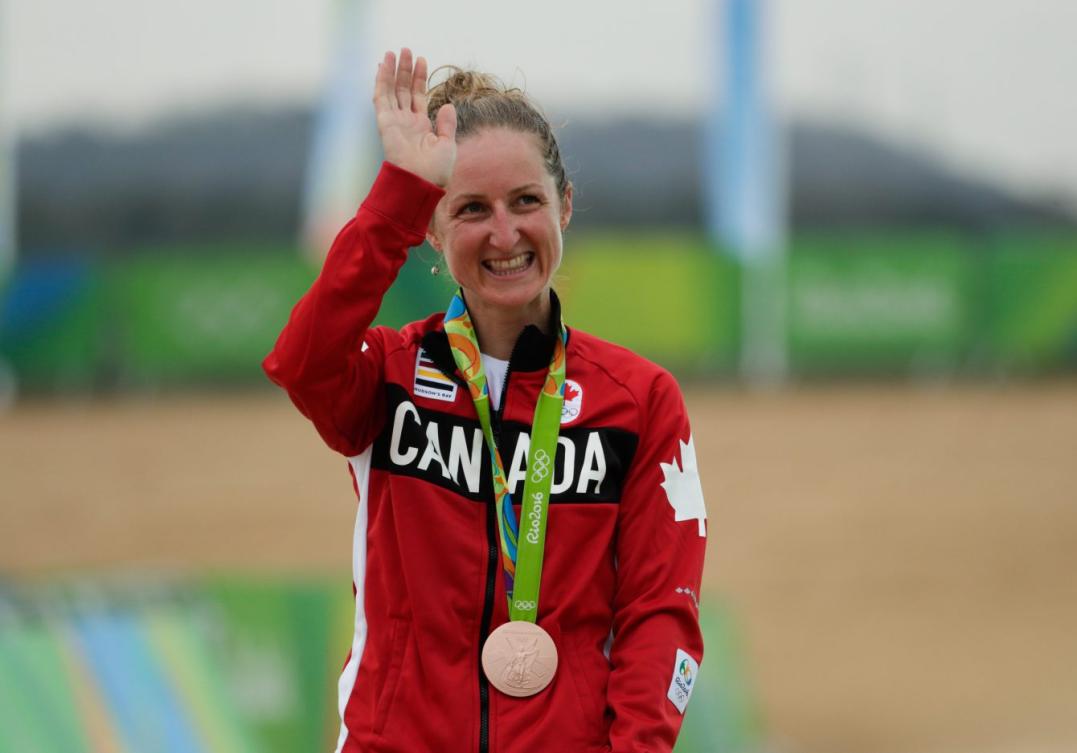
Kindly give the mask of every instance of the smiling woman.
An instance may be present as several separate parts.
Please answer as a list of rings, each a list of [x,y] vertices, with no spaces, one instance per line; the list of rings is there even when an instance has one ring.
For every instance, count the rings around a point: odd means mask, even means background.
[[[694,446],[680,391],[668,372],[624,349],[565,325],[550,281],[562,259],[562,233],[572,217],[572,193],[550,125],[520,90],[507,90],[485,74],[455,70],[428,95],[426,62],[404,49],[399,59],[387,52],[377,74],[374,101],[386,160],[365,202],[335,240],[319,277],[297,306],[264,366],[333,449],[347,456],[359,502],[354,538],[355,634],[340,684],[340,751],[496,750],[671,751],[704,652],[697,613],[707,528]],[[396,331],[370,325],[409,251],[425,238],[442,254],[459,288],[444,312]]]
[[[519,331],[529,324],[545,329],[550,315],[549,283],[561,260],[562,234],[572,215],[572,190],[550,124],[520,90],[506,88],[490,76],[449,66],[447,78],[426,96],[418,91],[414,104],[424,104],[433,130],[451,123],[457,149],[451,177],[444,200],[439,203],[426,237],[434,248],[445,255],[450,272],[462,288],[473,318],[487,321],[483,345],[485,354],[507,360]],[[398,110],[379,109],[379,122],[389,123],[394,150],[388,160],[407,168],[416,158],[397,137]],[[437,182],[442,165],[417,162],[415,172]],[[413,74],[415,82],[425,78],[425,63],[421,58]],[[379,91],[383,92],[391,85],[379,73]],[[385,97],[376,93],[376,103],[385,104]]]

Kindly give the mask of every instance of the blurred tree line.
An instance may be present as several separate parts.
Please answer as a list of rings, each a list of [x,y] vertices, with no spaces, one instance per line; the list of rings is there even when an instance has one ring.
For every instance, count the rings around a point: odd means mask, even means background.
[[[18,147],[18,218],[22,255],[30,257],[89,253],[116,256],[128,249],[227,240],[274,243],[291,242],[297,235],[301,187],[313,121],[310,108],[294,107],[269,110],[239,108],[170,119],[133,132],[72,127],[25,137]],[[960,176],[929,155],[846,127],[794,121],[788,131],[790,209],[793,229],[914,225],[984,233],[1003,227],[1054,225],[1077,228],[1074,213],[1061,200],[1020,198],[1003,187]],[[701,227],[700,179],[702,141],[696,122],[635,119],[608,121],[556,117],[566,161],[577,190],[575,228],[646,226]]]

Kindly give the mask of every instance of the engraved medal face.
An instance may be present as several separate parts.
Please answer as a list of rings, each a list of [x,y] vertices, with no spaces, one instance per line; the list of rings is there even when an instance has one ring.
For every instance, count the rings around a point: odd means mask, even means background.
[[[558,662],[556,645],[544,629],[533,623],[522,621],[513,621],[501,625],[488,636],[482,651],[482,665],[489,682],[498,690],[509,696],[524,697],[536,694],[543,690],[553,678]]]

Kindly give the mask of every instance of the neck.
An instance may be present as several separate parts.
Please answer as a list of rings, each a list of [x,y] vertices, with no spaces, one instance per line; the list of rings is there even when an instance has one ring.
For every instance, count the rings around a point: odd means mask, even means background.
[[[466,298],[469,313],[475,326],[481,352],[487,355],[504,360],[509,360],[520,332],[528,325],[534,325],[546,334],[549,334],[549,321],[551,309],[550,294],[549,290],[544,290],[535,300],[522,307],[506,308],[484,304],[475,297]]]

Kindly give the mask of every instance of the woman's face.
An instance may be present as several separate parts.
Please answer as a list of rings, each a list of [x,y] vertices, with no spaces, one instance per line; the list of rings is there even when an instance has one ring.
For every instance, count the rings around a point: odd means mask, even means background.
[[[428,237],[433,247],[444,254],[450,273],[464,290],[469,302],[501,308],[527,307],[544,294],[562,258],[562,232],[571,217],[571,186],[561,201],[541,154],[536,136],[504,128],[487,128],[458,142],[457,157],[445,194],[437,207]]]

